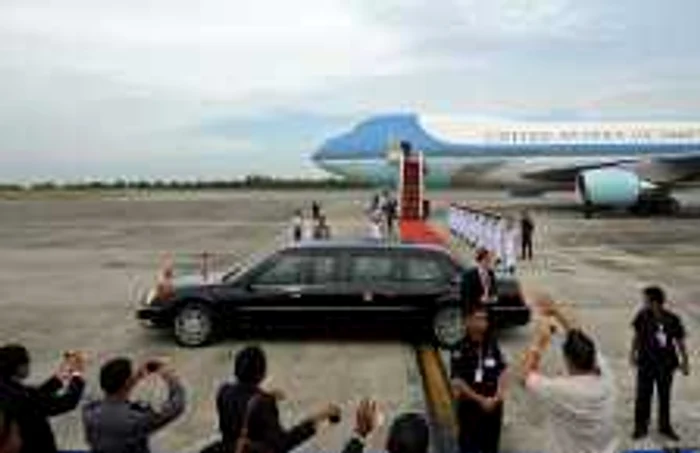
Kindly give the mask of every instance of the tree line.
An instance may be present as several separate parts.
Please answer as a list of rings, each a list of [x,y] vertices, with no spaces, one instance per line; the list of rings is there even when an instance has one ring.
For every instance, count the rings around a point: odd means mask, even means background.
[[[0,191],[91,191],[114,190],[211,190],[234,189],[356,189],[370,187],[366,184],[358,181],[335,178],[311,179],[299,178],[283,178],[254,175],[250,175],[243,178],[235,179],[195,180],[147,180],[143,179],[139,180],[116,179],[111,181],[95,180],[83,182],[71,182],[61,183],[53,181],[45,181],[27,184],[0,183]]]

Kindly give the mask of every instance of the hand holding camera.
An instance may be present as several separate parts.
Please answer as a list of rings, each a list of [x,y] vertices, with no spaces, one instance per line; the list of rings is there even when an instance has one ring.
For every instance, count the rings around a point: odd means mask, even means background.
[[[341,411],[340,407],[334,404],[327,404],[325,408],[320,411],[312,418],[317,423],[323,422],[327,420],[333,424],[339,423],[341,419]]]
[[[70,380],[71,377],[79,376],[83,374],[85,370],[85,364],[86,360],[84,355],[81,351],[70,350],[65,352],[64,352],[62,361],[56,374],[58,378],[64,381]]]
[[[356,434],[363,438],[367,437],[380,423],[380,418],[376,402],[368,399],[363,399],[360,403],[356,411],[355,424],[355,430]]]

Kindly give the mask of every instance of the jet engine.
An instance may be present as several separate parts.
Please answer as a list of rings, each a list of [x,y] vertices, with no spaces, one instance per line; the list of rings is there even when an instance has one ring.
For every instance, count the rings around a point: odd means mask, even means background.
[[[577,177],[576,185],[578,196],[586,206],[618,208],[626,208],[634,206],[639,200],[642,194],[644,182],[634,173],[627,170],[616,168],[603,168],[583,171]]]

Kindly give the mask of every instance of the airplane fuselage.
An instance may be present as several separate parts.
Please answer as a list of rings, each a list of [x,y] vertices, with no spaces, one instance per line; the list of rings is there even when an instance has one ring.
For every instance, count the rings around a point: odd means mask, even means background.
[[[660,175],[663,169],[650,167],[647,161],[651,159],[672,159],[695,153],[700,155],[700,122],[621,123],[518,123],[478,124],[443,118],[421,118],[411,115],[391,115],[373,118],[359,125],[350,132],[328,140],[314,157],[314,161],[321,167],[334,174],[357,180],[390,184],[397,178],[397,163],[388,157],[398,141],[408,141],[416,151],[423,154],[427,166],[426,185],[431,186],[464,186],[521,190],[566,190],[574,188],[577,170],[615,166],[638,174],[640,178],[654,181],[670,175]]]

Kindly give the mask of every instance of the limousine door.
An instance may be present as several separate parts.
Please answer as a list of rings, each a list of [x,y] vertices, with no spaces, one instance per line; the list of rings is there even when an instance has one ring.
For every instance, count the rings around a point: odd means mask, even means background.
[[[360,251],[351,254],[348,258],[346,275],[348,291],[351,295],[357,316],[361,316],[365,322],[374,322],[387,327],[406,314],[408,307],[403,303],[402,296],[403,291],[400,279],[400,264],[395,255],[386,251]]]
[[[288,251],[271,257],[252,270],[249,275],[244,277],[242,283],[235,288],[231,288],[230,300],[226,302],[227,310],[232,321],[243,322],[249,322],[264,325],[295,324],[300,313],[308,302],[307,297],[307,276],[310,263],[310,257],[301,251]]]

